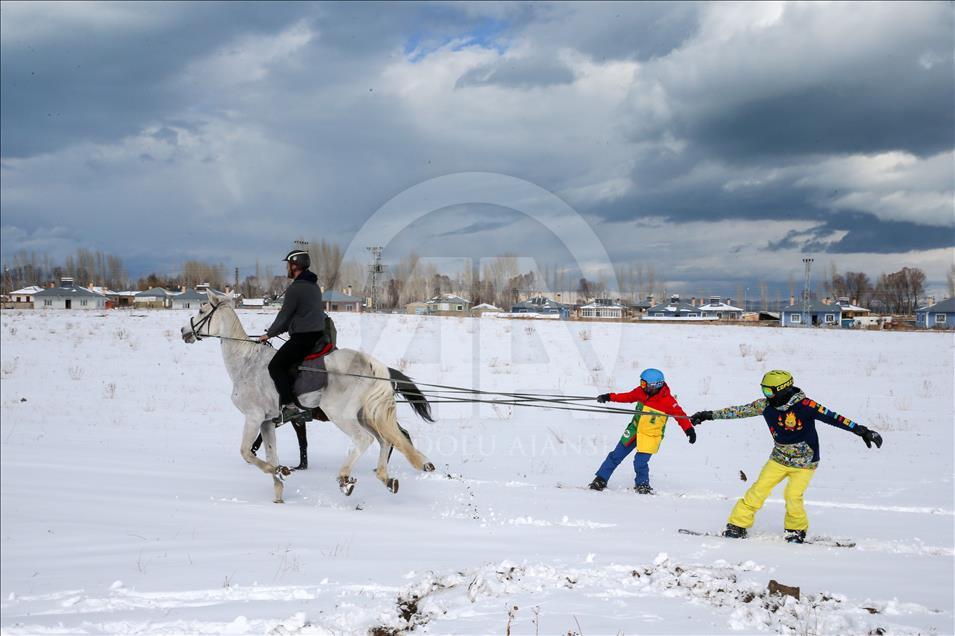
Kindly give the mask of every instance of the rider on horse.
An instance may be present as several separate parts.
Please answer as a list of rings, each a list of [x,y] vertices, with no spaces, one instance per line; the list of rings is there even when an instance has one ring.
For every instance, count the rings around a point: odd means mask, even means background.
[[[310,412],[302,409],[296,402],[292,386],[293,377],[291,373],[313,350],[322,337],[325,323],[321,289],[317,283],[317,276],[309,270],[310,258],[306,251],[296,249],[289,252],[283,260],[287,263],[287,276],[294,280],[285,291],[283,306],[273,323],[259,339],[263,342],[287,331],[290,337],[275,354],[268,366],[269,373],[279,394],[282,421],[310,419]]]

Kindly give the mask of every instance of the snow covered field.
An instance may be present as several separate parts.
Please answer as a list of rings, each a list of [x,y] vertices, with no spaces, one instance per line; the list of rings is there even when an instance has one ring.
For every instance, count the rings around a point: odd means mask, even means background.
[[[782,486],[757,517],[753,538],[743,541],[680,535],[679,528],[717,531],[770,454],[771,439],[762,418],[704,423],[693,446],[672,422],[662,448],[650,464],[656,497],[634,495],[630,462],[623,463],[603,494],[582,489],[627,425],[628,417],[487,406],[436,405],[437,424],[426,424],[400,405],[401,421],[439,471],[416,474],[397,452],[391,462],[402,489],[392,495],[373,477],[374,447],[356,465],[357,487],[351,498],[341,495],[334,480],[347,448],[346,437],[329,423],[310,423],[310,468],[288,478],[285,505],[272,504],[271,480],[239,458],[241,417],[228,400],[231,388],[216,341],[184,345],[178,331],[193,312],[2,313],[0,600],[3,633],[266,633],[272,634],[381,633],[565,633],[953,633],[953,621],[953,334],[788,330],[720,326],[632,325],[388,316],[336,315],[341,346],[364,349],[417,380],[490,389],[590,395],[633,388],[643,367],[659,367],[688,413],[759,398],[759,377],[770,368],[788,368],[810,397],[884,435],[884,448],[868,450],[860,438],[821,424],[822,463],[806,495],[812,535],[855,540],[855,549],[782,543]],[[297,446],[290,426],[278,431],[282,462],[297,464]],[[271,312],[239,312],[249,333],[260,333],[272,320]],[[801,600],[766,594],[769,580],[801,588]]]

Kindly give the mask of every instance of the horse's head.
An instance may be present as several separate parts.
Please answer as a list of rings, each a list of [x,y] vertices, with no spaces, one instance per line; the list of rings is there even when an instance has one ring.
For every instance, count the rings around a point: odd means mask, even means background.
[[[202,304],[199,309],[198,315],[190,318],[186,325],[181,328],[181,335],[185,343],[192,343],[202,339],[204,337],[213,337],[217,335],[216,327],[214,317],[217,310],[228,302],[225,298],[222,298],[207,290],[208,302]]]

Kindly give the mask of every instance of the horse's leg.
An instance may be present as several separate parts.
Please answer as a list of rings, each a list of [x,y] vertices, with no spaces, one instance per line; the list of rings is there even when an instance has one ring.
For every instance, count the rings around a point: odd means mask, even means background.
[[[293,422],[293,427],[296,434],[299,447],[300,457],[300,461],[299,465],[295,467],[295,470],[304,470],[308,468],[308,456],[307,451],[308,443],[305,423]]]
[[[433,472],[435,468],[428,458],[417,450],[398,424],[393,406],[383,410],[382,421],[375,427],[385,442],[393,446],[403,454],[414,468],[427,472]]]
[[[399,483],[397,478],[390,478],[387,471],[388,460],[393,446],[388,441],[379,440],[379,457],[376,471],[376,475],[383,484],[393,493],[398,492]]]
[[[265,415],[253,415],[247,416],[240,449],[240,453],[246,462],[255,466],[264,472],[272,476],[276,494],[275,501],[282,501],[283,490],[281,478],[288,475],[289,470],[285,467],[258,459],[251,449],[254,440],[261,430],[265,428],[262,424]],[[271,432],[273,436],[271,445],[274,450],[274,425],[270,424]]]
[[[268,463],[276,467],[272,474],[275,496],[274,503],[284,503],[284,477],[290,474],[289,468],[279,465],[277,450],[275,424],[270,421],[266,421],[261,426],[261,432],[266,450],[266,455]]]
[[[354,464],[367,449],[374,439],[371,434],[363,430],[357,422],[337,423],[340,429],[352,439],[352,445],[340,470],[338,479],[340,488],[345,495],[351,495],[357,480],[350,475]]]

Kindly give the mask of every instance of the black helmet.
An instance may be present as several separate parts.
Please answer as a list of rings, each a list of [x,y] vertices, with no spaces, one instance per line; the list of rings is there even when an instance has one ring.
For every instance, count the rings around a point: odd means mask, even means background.
[[[309,254],[305,251],[296,249],[289,252],[283,260],[294,264],[304,269],[308,269],[310,266],[310,259]]]

